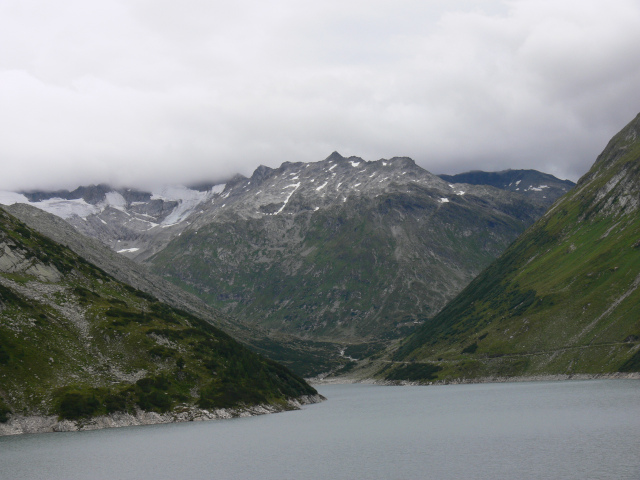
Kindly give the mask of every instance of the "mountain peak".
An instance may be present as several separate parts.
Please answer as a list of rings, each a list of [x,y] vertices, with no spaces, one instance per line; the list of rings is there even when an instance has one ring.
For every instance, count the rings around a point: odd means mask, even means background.
[[[602,167],[611,165],[617,161],[620,157],[627,153],[629,146],[637,144],[636,140],[640,135],[640,114],[639,114],[630,122],[617,134],[611,139],[603,151],[596,160],[594,166]],[[580,179],[579,184],[591,179],[591,175],[588,174]]]
[[[256,168],[251,177],[252,182],[260,183],[271,174],[274,170],[271,168],[264,165],[261,165]]]
[[[238,184],[247,180],[247,179],[248,178],[241,174],[235,174],[231,179],[227,181],[226,186],[228,188],[230,188]]]
[[[329,161],[334,161],[343,160],[346,158],[344,157],[336,151],[335,151],[324,160]]]

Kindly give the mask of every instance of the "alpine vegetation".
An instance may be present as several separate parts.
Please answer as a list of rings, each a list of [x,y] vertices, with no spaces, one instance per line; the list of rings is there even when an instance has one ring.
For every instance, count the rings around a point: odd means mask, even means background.
[[[4,211],[0,209],[0,434],[203,419],[294,408],[301,403],[320,400],[315,390],[284,367],[250,351],[214,326],[189,312],[162,303],[153,296],[121,282],[65,247],[31,229]]]
[[[526,375],[623,374],[640,370],[640,114],[610,141],[587,174],[539,220],[437,315],[401,344],[378,375],[388,379],[433,380]]]

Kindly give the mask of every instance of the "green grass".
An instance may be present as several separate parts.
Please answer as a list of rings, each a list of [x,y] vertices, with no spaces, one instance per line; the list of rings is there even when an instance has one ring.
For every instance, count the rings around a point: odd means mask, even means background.
[[[56,414],[62,418],[77,419],[119,411],[133,411],[136,407],[148,411],[165,412],[184,404],[201,405],[213,408],[264,403],[282,403],[288,398],[317,393],[314,389],[287,369],[250,351],[217,328],[189,313],[158,302],[154,297],[119,282],[66,249],[32,231],[4,212],[0,210],[0,240],[10,244],[15,253],[33,262],[52,266],[62,274],[60,281],[46,285],[28,273],[1,275],[0,298],[0,421],[6,421],[10,413],[31,414]],[[38,300],[24,296],[18,285],[35,292],[43,288]],[[76,313],[69,317],[68,310]]]
[[[550,212],[527,231],[434,318],[400,345],[393,355],[394,360],[432,361],[440,357],[447,365],[438,375],[439,379],[474,376],[582,373],[611,373],[619,371],[639,371],[638,354],[640,331],[640,242],[640,217],[633,203],[640,194],[640,142],[629,143],[629,136],[623,131],[611,143],[589,173]],[[621,180],[615,186],[613,178]],[[389,375],[387,369],[379,375]]]

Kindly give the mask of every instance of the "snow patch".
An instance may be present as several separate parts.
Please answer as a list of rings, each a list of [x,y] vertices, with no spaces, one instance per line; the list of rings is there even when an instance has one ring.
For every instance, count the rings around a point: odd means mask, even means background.
[[[282,206],[278,211],[273,213],[272,215],[277,215],[283,211],[291,197],[300,186],[301,184],[299,181],[299,183],[286,186],[285,188],[289,188],[294,187],[294,189],[292,190],[284,201]]]
[[[135,252],[139,250],[139,248],[130,248],[126,249],[122,249],[117,251],[117,253],[127,253],[131,252],[131,253]]]
[[[68,219],[75,216],[85,219],[90,215],[100,213],[103,209],[99,206],[89,204],[82,199],[78,199],[68,200],[60,198],[53,198],[38,202],[29,202],[28,198],[22,194],[6,191],[0,191],[0,204],[5,205],[11,205],[17,203],[25,203],[58,216],[64,219]]]
[[[66,200],[59,198],[52,198],[45,201],[29,203],[36,207],[60,217],[64,219],[68,219],[74,216],[85,218],[90,215],[99,213],[103,210],[98,206],[89,204],[83,199]]]
[[[329,169],[329,171],[333,170],[337,165],[338,164],[336,164],[332,165]]]
[[[450,202],[448,198],[442,197],[444,198],[440,198],[440,203],[448,203]]]
[[[111,206],[111,207],[124,212],[127,206],[127,203],[124,197],[118,192],[113,191],[105,194],[105,200],[104,202],[105,206]]]
[[[316,191],[319,191],[326,187],[328,183],[328,181],[326,182],[322,185],[321,186],[316,188]]]
[[[210,191],[210,193],[215,194],[221,194],[224,190],[226,186],[226,184],[220,184],[212,187],[212,188]]]
[[[185,219],[202,203],[208,199],[213,193],[213,187],[210,191],[204,192],[193,190],[183,186],[166,186],[161,188],[159,192],[152,192],[151,200],[161,199],[159,200],[178,201],[178,206],[162,221],[162,225],[169,225],[179,223]],[[229,195],[228,193],[223,198]],[[222,186],[215,186],[220,187],[225,188]]]
[[[350,163],[354,168],[359,166],[361,162],[358,162],[350,161]]]

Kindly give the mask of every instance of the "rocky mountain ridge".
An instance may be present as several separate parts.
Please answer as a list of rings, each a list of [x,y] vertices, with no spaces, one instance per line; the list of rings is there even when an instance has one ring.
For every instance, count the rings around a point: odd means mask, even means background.
[[[74,190],[0,192],[0,204],[27,203],[64,219],[86,236],[98,239],[118,253],[141,262],[160,250],[197,219],[202,225],[208,222],[207,217],[199,218],[206,211],[211,214],[233,205],[233,210],[245,218],[279,214],[287,206],[289,195],[307,198],[316,204],[305,208],[320,209],[324,205],[330,205],[340,194],[344,202],[349,195],[367,191],[369,195],[378,194],[392,183],[409,184],[413,182],[424,185],[438,181],[431,175],[426,180],[425,171],[409,158],[404,157],[368,162],[356,157],[345,158],[335,152],[324,161],[329,162],[331,170],[314,168],[319,162],[305,164],[285,162],[282,167],[304,168],[306,172],[290,175],[289,179],[273,174],[279,170],[260,165],[249,179],[239,174],[224,183],[205,183],[188,187],[167,185],[151,192],[132,188],[113,188],[105,184],[78,187]],[[571,182],[532,170],[510,170],[502,172],[471,172],[455,175],[439,175],[447,182],[440,185],[448,195],[465,195],[465,184],[492,186],[520,193],[532,201],[548,206],[572,186]],[[268,178],[272,181],[270,185],[263,185],[263,181]]]
[[[574,187],[575,183],[569,180],[561,180],[551,175],[533,170],[509,170],[495,172],[471,171],[453,175],[438,175],[444,180],[454,184],[458,183],[480,185],[488,185],[514,192],[518,192],[530,199],[549,207],[560,197]]]

